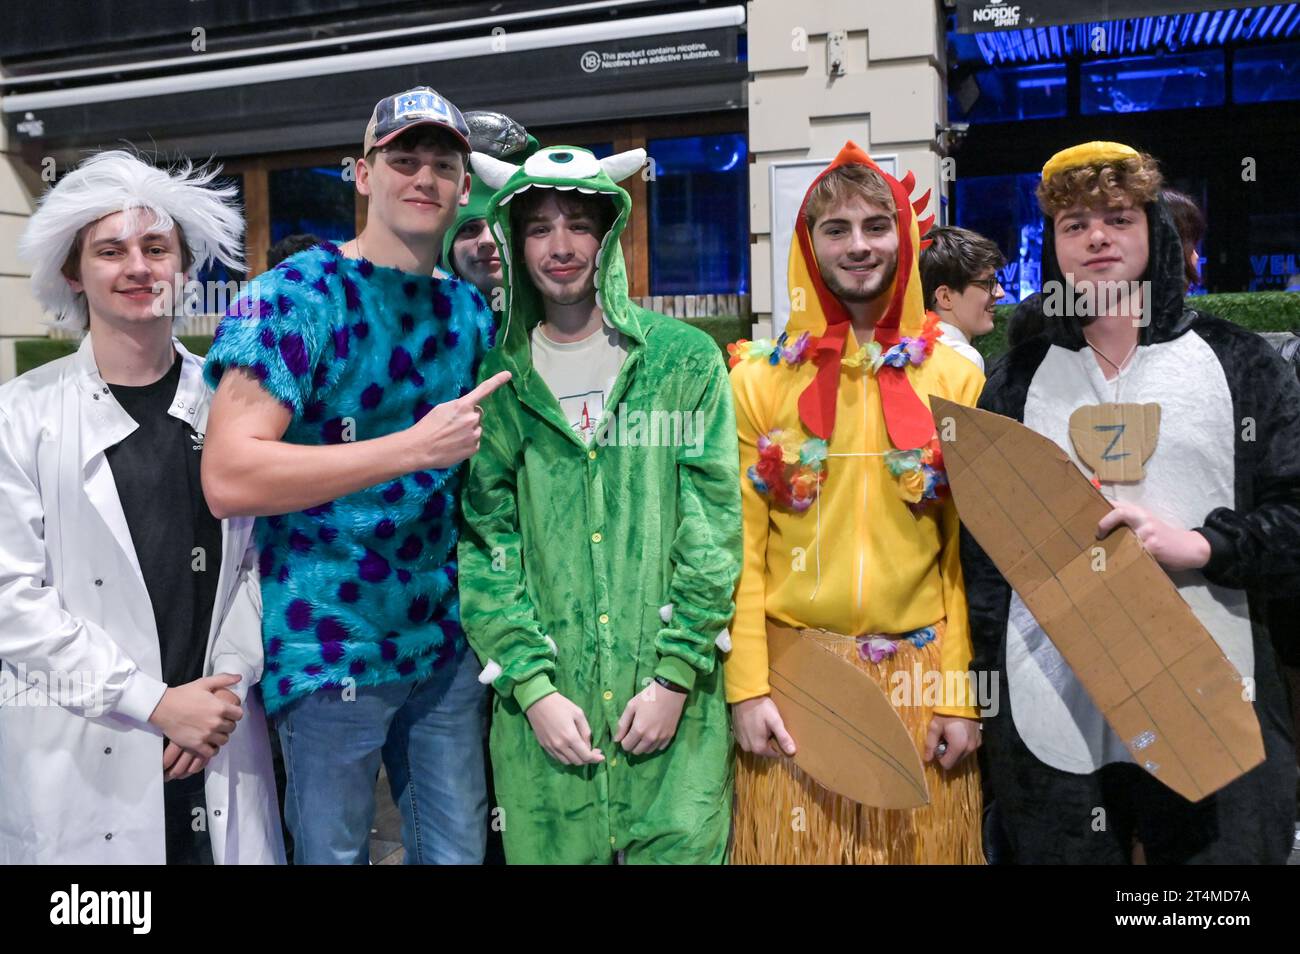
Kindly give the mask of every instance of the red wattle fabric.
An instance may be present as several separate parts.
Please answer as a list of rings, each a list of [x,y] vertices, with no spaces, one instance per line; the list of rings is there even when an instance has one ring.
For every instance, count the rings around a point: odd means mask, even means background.
[[[916,254],[911,235],[914,210],[907,185],[886,174],[854,143],[850,141],[812,183],[805,195],[796,220],[796,254],[802,255],[826,322],[826,331],[813,345],[811,357],[818,369],[812,381],[800,396],[798,404],[801,421],[811,434],[829,441],[835,423],[841,363],[852,317],[841,301],[826,287],[817,264],[805,216],[808,199],[819,182],[834,169],[851,164],[865,165],[880,173],[891,189],[898,212],[899,253],[889,305],[874,329],[874,338],[885,351],[900,342],[900,320],[908,282],[912,274]],[[890,440],[898,449],[914,449],[928,444],[935,433],[929,409],[911,387],[904,368],[882,366],[877,373],[885,421]]]

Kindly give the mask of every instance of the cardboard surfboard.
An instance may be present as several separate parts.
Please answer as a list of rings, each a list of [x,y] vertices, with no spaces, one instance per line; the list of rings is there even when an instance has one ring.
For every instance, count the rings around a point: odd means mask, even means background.
[[[793,761],[805,772],[828,790],[869,806],[894,809],[919,807],[930,802],[920,756],[909,732],[881,688],[868,674],[794,629],[768,621],[769,678],[773,698],[798,749]]]
[[[1123,525],[1098,541],[1095,528],[1111,506],[1056,444],[1010,418],[932,397],[931,406],[943,448],[947,476],[961,520],[1027,606],[1138,764],[1183,797],[1197,802],[1264,761],[1261,732],[1241,676],[1185,602],[1167,574]]]

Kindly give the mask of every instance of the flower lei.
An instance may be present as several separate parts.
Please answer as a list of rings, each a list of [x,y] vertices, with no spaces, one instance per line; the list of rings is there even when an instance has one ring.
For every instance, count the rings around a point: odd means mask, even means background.
[[[758,439],[759,460],[746,474],[757,491],[798,512],[809,509],[826,478],[825,463],[827,443],[814,438],[797,445],[778,429]],[[924,448],[892,451],[885,455],[885,462],[903,500],[915,509],[942,496],[948,484],[938,443],[936,439]],[[866,342],[854,354],[841,358],[842,367],[864,369],[874,375],[883,366],[905,368],[908,364],[919,366],[932,354],[935,335],[902,338],[886,351],[877,341]],[[762,360],[775,367],[783,361],[790,366],[798,366],[809,359],[814,338],[805,330],[792,344],[784,331],[777,339],[740,340],[727,346],[730,368],[746,360]]]
[[[825,464],[828,443],[816,438],[811,438],[796,446],[793,439],[778,429],[767,435],[761,436],[758,441],[758,461],[748,469],[747,475],[758,493],[770,496],[778,503],[799,512],[807,510],[816,498],[820,486],[826,479]]]
[[[874,636],[857,636],[857,648],[859,656],[863,660],[878,664],[885,659],[895,655],[904,641],[919,649],[938,638],[934,627],[925,627],[903,635],[896,639]]]
[[[854,354],[841,358],[842,367],[857,368],[864,367],[874,374],[883,366],[903,368],[909,364],[920,366],[931,353],[935,337],[901,337],[898,343],[884,350],[879,342],[873,341],[864,344]],[[808,360],[813,338],[806,330],[792,344],[788,344],[788,334],[784,332],[776,339],[740,340],[728,345],[729,367],[733,367],[745,360],[764,360],[776,367],[783,359],[789,366],[797,366]]]
[[[792,345],[787,345],[788,335],[784,331],[776,340],[766,338],[753,340],[741,339],[727,346],[729,356],[729,367],[734,367],[744,360],[762,359],[775,366],[783,359],[791,366],[796,366],[807,360],[812,338],[809,332],[803,332]]]
[[[885,462],[892,476],[896,477],[900,494],[909,505],[917,505],[925,501],[937,500],[946,490],[948,482],[942,462],[942,455],[932,440],[930,445],[918,449],[888,452],[885,457]]]

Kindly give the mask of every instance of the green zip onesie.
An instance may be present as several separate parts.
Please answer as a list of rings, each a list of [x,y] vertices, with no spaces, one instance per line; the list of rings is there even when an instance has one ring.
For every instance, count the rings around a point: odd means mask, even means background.
[[[630,213],[630,198],[614,181],[638,170],[645,158],[640,149],[598,161],[585,149],[551,146],[516,166],[475,153],[475,171],[497,187],[487,217],[503,254],[507,307],[502,338],[481,364],[481,379],[509,369],[514,379],[484,400],[481,449],[471,459],[461,505],[467,526],[459,546],[461,621],[496,693],[490,743],[507,860],[513,863],[609,863],[620,850],[628,862],[719,863],[724,859],[730,824],[733,744],[717,656],[726,641],[741,555],[738,449],[726,367],[714,342],[696,328],[631,304],[619,239]],[[597,252],[597,301],[609,323],[624,335],[629,350],[590,446],[575,435],[550,389],[532,366],[528,332],[543,316],[543,306],[510,235],[509,200],[529,188],[579,188],[610,196],[619,213]],[[658,675],[690,691],[674,738],[661,752],[630,756],[611,740],[625,706]],[[604,762],[566,767],[540,746],[523,710],[555,690],[583,709]]]

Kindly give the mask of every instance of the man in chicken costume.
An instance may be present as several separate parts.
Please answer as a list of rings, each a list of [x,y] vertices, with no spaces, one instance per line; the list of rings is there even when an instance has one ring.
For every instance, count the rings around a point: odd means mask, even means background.
[[[958,545],[958,517],[946,487],[940,447],[926,400],[933,395],[973,406],[984,380],[977,368],[940,342],[937,322],[926,317],[917,262],[928,220],[916,221],[929,195],[911,203],[912,174],[898,182],[850,141],[812,184],[800,209],[789,259],[790,318],[779,339],[732,344],[732,382],[740,448],[745,553],[724,677],[738,745],[733,863],[981,863],[979,771],[970,755],[979,744],[977,711],[964,682],[971,651]],[[791,738],[770,692],[767,629],[772,623],[795,628],[868,673],[886,692],[921,754],[931,802],[922,808],[895,811],[869,807],[824,789],[791,759],[801,739]],[[896,690],[901,683],[923,673],[953,674],[943,695]]]

